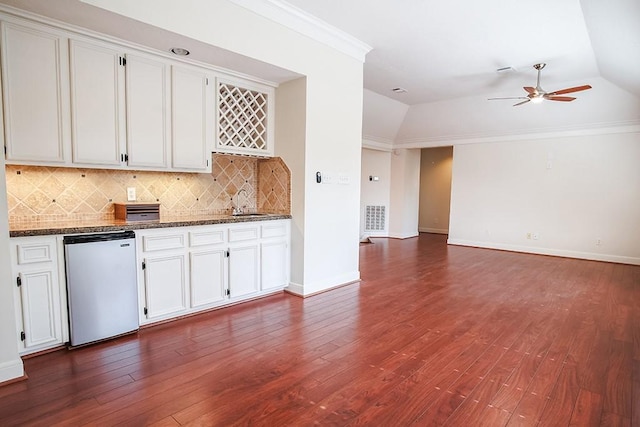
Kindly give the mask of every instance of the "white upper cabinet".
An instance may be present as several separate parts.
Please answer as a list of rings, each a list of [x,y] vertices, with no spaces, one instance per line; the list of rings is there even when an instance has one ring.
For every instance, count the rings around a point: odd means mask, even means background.
[[[256,84],[238,79],[226,78],[218,78],[216,96],[217,122],[216,151],[241,154],[248,154],[262,156],[273,156],[274,148],[274,125],[275,121],[274,112],[274,88],[269,86]]]
[[[169,168],[168,154],[169,140],[169,131],[170,91],[169,66],[167,62],[150,56],[135,54],[126,54],[126,103],[127,143],[128,166],[138,168]]]
[[[120,51],[106,45],[76,40],[70,40],[70,66],[73,163],[114,166],[122,164],[124,153],[122,148],[125,137],[124,110],[123,108],[125,95],[123,58]]]
[[[2,72],[2,117],[7,163],[97,168],[197,172],[211,172],[211,151],[268,157],[274,154],[274,87],[231,76],[202,64],[189,64],[143,48],[105,40],[68,29],[54,27],[0,14],[0,56]]]
[[[65,152],[69,146],[69,114],[68,59],[67,40],[64,36],[52,31],[46,32],[30,25],[20,25],[3,21],[0,25],[2,36],[1,54],[2,66],[2,83],[6,153],[7,161],[32,163],[43,162],[54,164],[65,162]]]
[[[210,118],[213,114],[213,89],[214,77],[202,69],[184,66],[172,65],[172,168],[183,170],[194,170],[204,172],[211,170],[210,158],[213,144],[213,124]]]

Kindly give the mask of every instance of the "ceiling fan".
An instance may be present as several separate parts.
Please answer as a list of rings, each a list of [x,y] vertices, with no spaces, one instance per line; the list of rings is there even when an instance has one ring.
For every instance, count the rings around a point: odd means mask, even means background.
[[[489,98],[489,100],[512,99],[520,99],[524,100],[513,105],[518,106],[529,102],[540,103],[545,100],[567,102],[572,101],[577,98],[566,96],[558,96],[581,91],[593,88],[589,85],[584,85],[551,92],[545,92],[540,85],[540,76],[541,70],[547,65],[544,63],[540,63],[533,66],[537,71],[537,78],[536,87],[524,87],[524,89],[528,94],[527,96],[513,97]]]

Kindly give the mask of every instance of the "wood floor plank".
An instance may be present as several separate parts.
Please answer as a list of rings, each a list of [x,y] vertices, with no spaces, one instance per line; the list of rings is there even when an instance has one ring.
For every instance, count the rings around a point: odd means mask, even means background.
[[[143,329],[136,334],[71,351],[63,350],[24,360],[29,380],[0,387],[0,426],[98,425],[103,426],[331,425],[346,426],[397,425],[497,426],[566,425],[640,425],[640,267],[446,245],[446,236],[423,234],[413,239],[379,239],[360,247],[361,282],[303,299],[285,293]]]
[[[600,425],[602,409],[602,396],[584,389],[580,389],[572,415],[570,420],[569,425],[573,427],[587,427],[591,426],[596,427]]]

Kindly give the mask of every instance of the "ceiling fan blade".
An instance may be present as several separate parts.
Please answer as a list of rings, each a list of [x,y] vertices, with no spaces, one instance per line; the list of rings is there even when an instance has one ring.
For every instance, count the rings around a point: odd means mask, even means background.
[[[528,92],[530,94],[534,94],[536,93],[536,89],[532,87],[524,87],[524,90]]]
[[[513,99],[530,99],[527,97],[498,97],[496,98],[488,98],[488,100],[496,100]]]
[[[555,95],[559,95],[576,92],[590,89],[593,88],[589,85],[583,85],[576,87],[568,88],[548,93],[548,95],[554,96]]]
[[[519,103],[514,104],[513,106],[517,106],[522,105],[531,101],[530,100],[528,97],[526,100]]]
[[[545,96],[545,99],[553,101],[563,101],[567,102],[575,100],[577,98],[572,97],[562,96]]]

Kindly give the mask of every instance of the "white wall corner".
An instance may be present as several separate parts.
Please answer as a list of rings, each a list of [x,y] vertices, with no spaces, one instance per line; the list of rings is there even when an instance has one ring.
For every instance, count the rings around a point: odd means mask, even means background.
[[[278,0],[229,0],[232,2],[253,12],[335,49],[364,63],[366,54],[371,51],[372,47],[343,31],[288,3]]]

